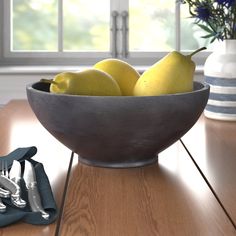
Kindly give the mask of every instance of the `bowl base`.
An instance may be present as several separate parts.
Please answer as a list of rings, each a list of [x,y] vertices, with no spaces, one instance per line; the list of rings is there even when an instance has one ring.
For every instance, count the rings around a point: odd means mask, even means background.
[[[80,162],[87,165],[96,167],[113,168],[131,168],[140,167],[153,164],[158,162],[158,155],[157,155],[153,158],[149,159],[151,158],[142,161],[124,162],[112,162],[114,163],[108,162],[102,162],[93,160],[89,160],[82,157],[78,155],[79,162]]]

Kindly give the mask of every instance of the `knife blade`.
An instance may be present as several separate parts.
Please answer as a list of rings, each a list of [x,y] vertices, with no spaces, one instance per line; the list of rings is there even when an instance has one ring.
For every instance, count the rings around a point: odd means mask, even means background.
[[[19,161],[14,160],[12,166],[11,170],[9,174],[10,179],[19,186],[21,186],[20,185],[21,175],[21,165]],[[19,188],[17,194],[18,195],[11,194],[11,199],[13,204],[18,207],[20,208],[24,208],[26,205],[26,201],[21,198],[21,191],[20,187]]]
[[[25,182],[28,193],[28,198],[31,209],[34,212],[40,212],[43,218],[47,220],[47,218],[48,220],[50,215],[45,211],[44,210],[42,206],[40,195],[38,190],[36,177],[34,168],[31,162],[25,160],[25,168],[23,177]]]

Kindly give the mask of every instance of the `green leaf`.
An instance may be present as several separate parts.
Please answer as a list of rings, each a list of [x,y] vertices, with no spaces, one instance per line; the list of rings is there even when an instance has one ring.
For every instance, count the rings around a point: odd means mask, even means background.
[[[218,36],[215,36],[215,38],[214,36],[210,42],[211,43],[212,43],[216,40]]]
[[[210,33],[214,32],[209,28],[206,26],[202,24],[198,24],[199,27],[205,31],[209,33]]]
[[[206,38],[215,37],[215,34],[213,33],[203,36],[200,37],[202,38]],[[217,37],[217,36],[216,35],[216,37]]]

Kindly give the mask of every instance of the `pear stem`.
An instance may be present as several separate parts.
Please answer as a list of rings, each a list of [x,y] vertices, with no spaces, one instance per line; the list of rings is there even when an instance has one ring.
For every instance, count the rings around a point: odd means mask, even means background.
[[[191,57],[190,58],[194,55],[203,50],[208,49],[206,47],[202,47],[196,50],[187,56]]]
[[[40,82],[52,84],[58,85],[58,83],[52,80],[48,79],[46,79],[42,78],[40,81]]]

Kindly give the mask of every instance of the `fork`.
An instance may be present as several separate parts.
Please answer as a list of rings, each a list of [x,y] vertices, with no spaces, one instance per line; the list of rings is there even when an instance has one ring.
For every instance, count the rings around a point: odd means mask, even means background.
[[[0,197],[5,198],[6,198],[10,197],[10,191],[6,190],[5,189],[0,187]],[[5,168],[1,167],[1,172],[0,173],[1,175],[4,174],[4,169]],[[2,162],[0,159],[0,164]]]
[[[0,161],[1,165],[1,175],[6,176],[8,178],[9,173],[8,170],[7,161],[3,160]]]
[[[0,197],[6,198],[10,197],[10,191],[0,187]],[[0,175],[4,175],[4,169],[6,169],[2,166],[1,166],[1,170]],[[0,160],[1,165],[3,165],[5,164],[1,161],[3,160]]]
[[[10,197],[10,193],[9,191],[4,189],[0,187],[0,197],[5,197]],[[2,199],[0,198],[0,213],[4,213],[6,210],[6,206],[2,201]],[[2,167],[1,168],[1,175],[2,175],[4,171]]]
[[[20,208],[24,208],[26,206],[26,202],[20,197],[21,190],[19,185],[9,178],[9,174],[7,162],[8,161],[0,160],[1,171],[0,176],[0,185],[2,185],[6,190],[10,191],[11,202],[16,206]]]

